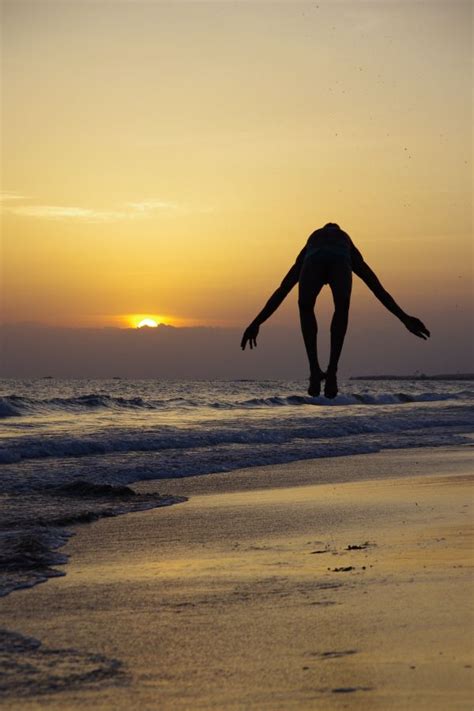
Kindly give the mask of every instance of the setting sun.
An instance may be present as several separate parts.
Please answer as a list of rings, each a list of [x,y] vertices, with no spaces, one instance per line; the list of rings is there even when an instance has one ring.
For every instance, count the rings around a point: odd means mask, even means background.
[[[176,327],[190,327],[202,325],[199,320],[168,313],[147,312],[143,311],[138,313],[126,313],[113,317],[113,321],[118,327],[125,328],[140,329],[146,327],[150,328],[155,328],[159,326]],[[108,323],[110,323],[110,317]]]
[[[139,313],[133,313],[121,316],[119,322],[129,328],[137,329],[146,328],[156,328],[164,323],[168,323],[168,319],[157,313],[143,312]]]
[[[155,328],[159,325],[157,321],[153,319],[149,318],[146,318],[142,320],[137,324],[137,328],[141,328],[146,327]]]

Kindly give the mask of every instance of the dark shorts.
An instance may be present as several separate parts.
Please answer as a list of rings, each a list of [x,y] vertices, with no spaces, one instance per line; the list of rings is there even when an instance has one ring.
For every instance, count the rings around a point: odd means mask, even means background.
[[[305,257],[301,271],[306,273],[309,271],[318,276],[323,280],[325,284],[328,284],[332,277],[337,275],[341,276],[344,275],[352,277],[352,265],[350,257],[339,253],[333,253],[329,251],[318,250],[318,251]]]

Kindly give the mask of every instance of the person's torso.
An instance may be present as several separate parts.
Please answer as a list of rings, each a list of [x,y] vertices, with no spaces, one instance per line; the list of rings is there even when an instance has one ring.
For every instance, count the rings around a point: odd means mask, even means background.
[[[346,233],[339,229],[334,229],[328,230],[323,228],[312,233],[307,241],[305,258],[308,257],[317,256],[322,258],[344,257],[351,263],[351,255],[352,243],[350,238]]]

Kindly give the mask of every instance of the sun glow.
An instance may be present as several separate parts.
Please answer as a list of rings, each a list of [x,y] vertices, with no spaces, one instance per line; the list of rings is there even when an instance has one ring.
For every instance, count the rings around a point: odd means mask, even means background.
[[[136,328],[141,328],[145,327],[154,328],[158,327],[159,323],[154,319],[148,317],[143,319],[137,324]]]
[[[108,325],[113,320],[116,325],[123,328],[139,329],[144,328],[155,328],[159,326],[168,327],[188,327],[203,326],[203,321],[184,317],[173,314],[142,312],[140,313],[132,313],[117,315],[113,317],[108,317]]]

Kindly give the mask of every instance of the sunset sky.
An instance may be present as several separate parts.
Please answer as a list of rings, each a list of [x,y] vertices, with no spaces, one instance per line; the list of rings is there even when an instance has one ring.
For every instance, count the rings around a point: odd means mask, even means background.
[[[3,0],[3,42],[2,121],[3,321],[69,326],[130,326],[134,315],[154,317],[169,324],[244,327],[252,319],[293,262],[311,230],[334,220],[349,232],[367,260],[402,307],[440,329],[467,316],[472,295],[472,4],[456,0],[417,2],[391,0],[241,1],[77,0]],[[359,318],[385,319],[371,294],[361,285],[354,290],[354,306]],[[277,325],[297,324],[296,292],[272,320]],[[329,310],[329,297],[323,297],[322,310]]]

